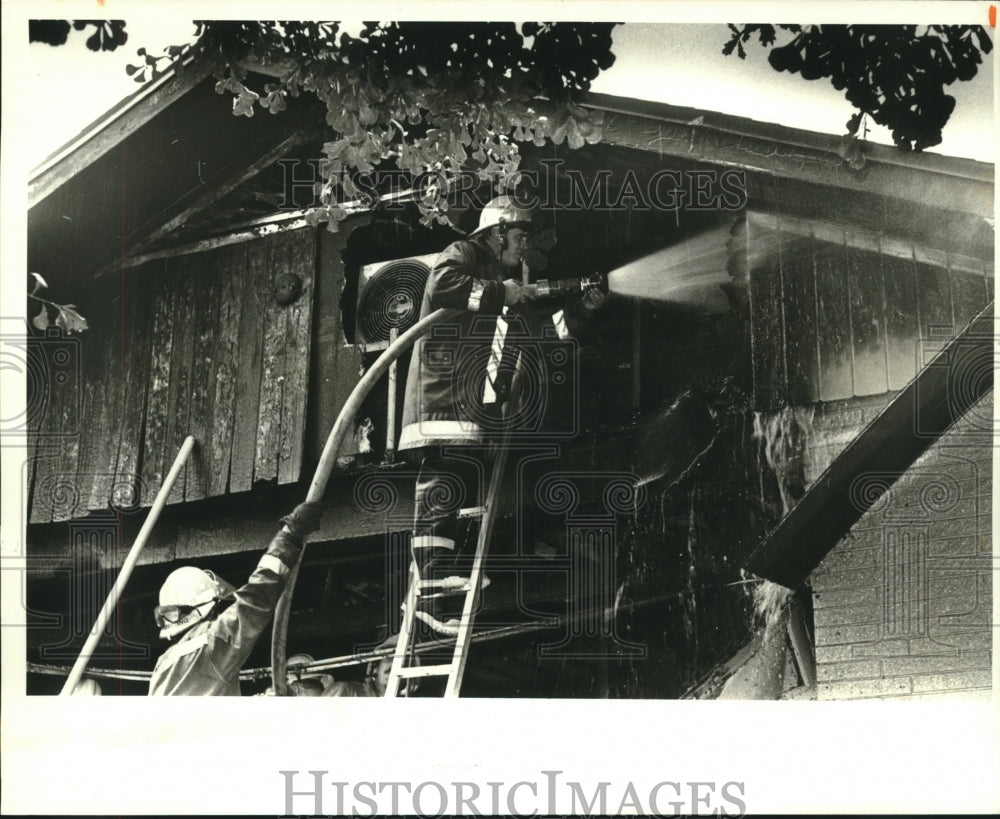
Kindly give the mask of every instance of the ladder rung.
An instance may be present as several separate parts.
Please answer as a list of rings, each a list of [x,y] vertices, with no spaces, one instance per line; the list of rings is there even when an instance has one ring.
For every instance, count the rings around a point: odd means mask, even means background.
[[[482,517],[485,510],[485,506],[477,506],[473,507],[462,508],[458,512],[458,518],[460,519],[476,517]]]
[[[447,664],[423,666],[418,666],[403,668],[398,671],[399,678],[408,678],[438,676],[443,676],[451,674],[455,668],[454,662]]]
[[[418,588],[422,590],[437,589],[443,591],[455,593],[460,593],[469,591],[472,587],[471,577],[457,576],[452,576],[444,578],[436,579],[432,578],[420,579]],[[484,577],[480,582],[482,588],[487,588],[490,584],[489,579]]]

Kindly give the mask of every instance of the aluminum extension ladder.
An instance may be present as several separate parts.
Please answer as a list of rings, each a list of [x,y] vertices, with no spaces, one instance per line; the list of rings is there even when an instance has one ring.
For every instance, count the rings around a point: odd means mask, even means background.
[[[484,575],[483,568],[496,516],[501,484],[507,457],[507,448],[499,445],[495,450],[490,480],[484,505],[460,510],[459,518],[479,518],[480,523],[475,553],[469,578],[456,593],[465,593],[462,614],[456,627],[455,644],[451,661],[432,665],[416,665],[411,662],[416,655],[413,641],[417,616],[417,600],[422,593],[442,593],[442,581],[420,578],[415,565],[411,564],[410,581],[405,599],[402,622],[384,697],[395,697],[400,695],[401,684],[411,678],[447,677],[444,697],[458,697],[472,642],[473,627]]]

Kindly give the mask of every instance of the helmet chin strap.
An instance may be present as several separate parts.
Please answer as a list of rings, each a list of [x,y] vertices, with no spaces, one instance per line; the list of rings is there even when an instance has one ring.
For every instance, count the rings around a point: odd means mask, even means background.
[[[500,241],[500,248],[499,253],[501,257],[508,247],[508,228],[506,220],[501,218],[498,223],[498,234]]]

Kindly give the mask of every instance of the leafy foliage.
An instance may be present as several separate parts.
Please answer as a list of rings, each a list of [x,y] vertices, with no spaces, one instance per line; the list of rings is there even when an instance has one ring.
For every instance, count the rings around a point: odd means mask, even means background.
[[[234,116],[253,117],[259,108],[277,114],[304,91],[323,101],[332,135],[323,148],[323,212],[312,214],[317,223],[325,218],[332,231],[345,216],[344,199],[360,195],[350,175],[388,167],[408,173],[419,184],[416,195],[424,224],[449,223],[446,194],[461,171],[474,171],[501,191],[513,184],[520,159],[518,143],[563,144],[575,149],[602,139],[602,115],[575,105],[573,96],[614,63],[611,35],[614,23],[367,23],[356,33],[345,32],[337,22],[195,21],[196,41],[154,54],[138,48],[139,63],[125,69],[139,83],[194,65],[210,65],[217,80],[216,92],[231,96]],[[956,104],[944,87],[974,77],[992,42],[982,26],[754,25],[730,26],[731,35],[722,52],[746,58],[745,45],[755,39],[769,51],[769,63],[777,70],[800,74],[805,79],[829,79],[857,111],[849,120],[841,152],[852,168],[865,163],[858,137],[867,117],[889,128],[898,148],[918,151],[937,144]],[[126,41],[124,21],[74,21],[75,29],[96,28],[86,44],[93,50],[112,50]],[[31,21],[31,40],[59,44],[65,42],[72,25],[67,21]],[[251,89],[249,67],[264,67],[279,78]]]
[[[80,32],[93,26],[94,30],[85,43],[91,51],[112,51],[127,42],[126,24],[124,20],[80,20],[72,22],[72,28]],[[55,46],[66,44],[71,27],[70,21],[60,20],[29,20],[29,42],[40,42]]]
[[[573,103],[574,93],[587,90],[598,73],[614,64],[611,35],[614,24],[566,23],[368,23],[355,35],[342,30],[336,22],[197,21],[197,40],[190,46],[169,48],[163,55],[152,55],[140,48],[141,65],[129,66],[129,72],[139,83],[159,76],[171,65],[188,62],[211,65],[217,79],[216,92],[231,95],[234,115],[252,117],[260,107],[275,115],[303,92],[314,94],[326,105],[326,120],[334,135],[324,145],[322,201],[326,212],[313,215],[316,221],[326,218],[333,231],[345,216],[342,200],[358,193],[349,175],[388,166],[431,182],[417,187],[423,224],[449,223],[446,193],[460,172],[471,170],[503,191],[511,184],[520,161],[517,143],[530,141],[539,146],[549,141],[575,148],[601,140],[602,117]],[[247,68],[256,65],[277,69],[279,80],[251,89]]]
[[[81,332],[90,328],[86,319],[76,311],[76,305],[70,304],[63,305],[41,298],[37,294],[40,289],[48,287],[47,282],[39,273],[31,272],[34,282],[31,292],[27,296],[41,304],[40,312],[32,318],[32,325],[43,332],[54,324],[68,333]],[[50,308],[55,310],[55,318],[53,322],[50,318]]]
[[[769,63],[775,70],[796,73],[809,80],[827,78],[858,111],[847,122],[848,133],[856,136],[864,114],[891,130],[894,142],[901,150],[921,150],[941,143],[943,129],[955,107],[955,98],[945,93],[945,87],[957,81],[970,80],[977,74],[982,55],[992,52],[992,42],[982,26],[836,25],[799,26],[795,25],[730,25],[731,37],[722,50],[727,56],[735,51],[742,60],[746,55],[744,45],[756,35],[761,45],[770,49]],[[776,47],[778,28],[793,35],[788,43]]]

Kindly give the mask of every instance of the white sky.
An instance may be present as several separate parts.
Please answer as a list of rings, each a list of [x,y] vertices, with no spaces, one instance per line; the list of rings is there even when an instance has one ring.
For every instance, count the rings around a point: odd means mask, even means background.
[[[628,23],[614,30],[615,65],[594,82],[594,91],[716,111],[828,133],[841,134],[854,110],[826,80],[806,81],[799,76],[774,71],[767,62],[767,51],[754,44],[749,47],[746,61],[720,52],[729,35],[725,24],[658,24]],[[30,47],[30,99],[46,101],[24,111],[30,126],[29,161],[32,166],[79,133],[89,122],[139,87],[125,72],[125,64],[139,61],[135,50],[141,46],[155,54],[167,45],[182,43],[192,36],[194,28],[186,19],[197,14],[164,16],[149,14],[149,4],[128,6],[144,10],[127,16],[129,40],[125,47],[111,53],[88,52],[81,32],[72,32],[67,46],[57,47],[36,44]],[[989,54],[974,81],[956,84],[948,91],[959,100],[956,110],[944,131],[944,141],[933,152],[994,162],[993,114],[994,58]],[[869,139],[892,144],[887,131],[880,128],[869,133]]]

